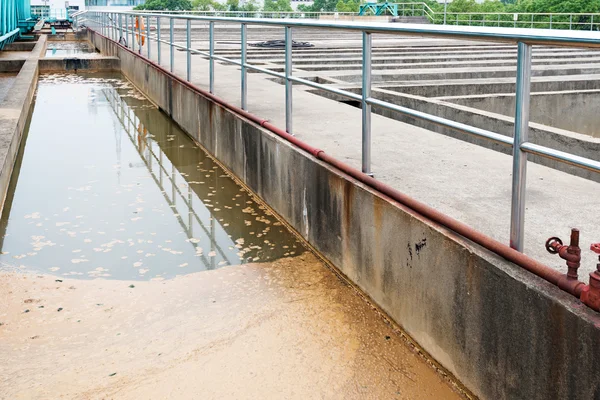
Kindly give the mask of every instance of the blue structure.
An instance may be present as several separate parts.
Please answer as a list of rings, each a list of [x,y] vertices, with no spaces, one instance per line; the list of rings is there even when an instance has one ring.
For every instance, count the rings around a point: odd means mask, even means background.
[[[0,0],[0,50],[2,50],[6,44],[11,43],[23,33],[30,31],[34,26],[36,21],[31,18],[31,11],[30,0]]]
[[[388,3],[387,1],[383,3],[366,3],[359,6],[359,16],[372,15],[380,16],[381,15],[385,15],[389,12],[393,16],[398,16],[398,4],[392,3]]]

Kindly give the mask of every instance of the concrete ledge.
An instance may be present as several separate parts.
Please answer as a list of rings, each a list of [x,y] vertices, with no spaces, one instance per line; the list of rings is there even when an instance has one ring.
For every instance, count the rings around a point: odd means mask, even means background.
[[[429,353],[479,397],[493,399],[600,399],[600,316],[557,288],[420,216],[343,174],[269,132],[214,103],[137,55],[90,31],[90,40],[105,54],[120,57],[122,73],[169,115],[192,137],[214,155],[259,195],[347,277],[365,292]]]
[[[120,71],[120,60],[116,57],[105,57],[75,58],[71,57],[69,58],[45,58],[39,60],[39,64],[40,72],[63,71],[93,70],[94,71]]]
[[[26,61],[23,59],[3,59],[1,60],[0,61],[0,72],[19,72]]]
[[[33,41],[26,41],[24,42],[14,42],[7,45],[5,47],[4,51],[32,51],[34,48],[37,42]]]
[[[38,59],[46,50],[46,36],[41,36],[38,40],[28,59],[24,63],[10,90],[10,95],[6,97],[0,105],[0,210],[4,204],[8,187],[21,141],[29,116],[30,109],[37,84],[38,72]]]

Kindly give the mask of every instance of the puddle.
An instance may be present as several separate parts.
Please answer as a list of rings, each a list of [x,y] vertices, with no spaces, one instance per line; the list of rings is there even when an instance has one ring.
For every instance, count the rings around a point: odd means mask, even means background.
[[[217,165],[181,130],[119,75],[94,74],[60,75],[41,75],[28,130],[20,150],[23,154],[15,168],[0,225],[0,269],[42,272],[78,278],[137,279],[164,279],[188,273],[251,262],[265,262],[288,256],[295,256],[305,251],[296,238]]]
[[[81,41],[75,42],[48,42],[45,57],[61,57],[77,55],[87,55],[96,54],[95,50],[90,43]]]

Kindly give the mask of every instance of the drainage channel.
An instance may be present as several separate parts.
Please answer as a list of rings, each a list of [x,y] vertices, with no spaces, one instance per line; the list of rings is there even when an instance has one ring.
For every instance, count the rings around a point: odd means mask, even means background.
[[[390,323],[359,293],[302,246],[289,231],[172,122],[119,75],[42,75],[33,109],[11,181],[1,225],[0,310],[0,353],[2,357],[0,392],[8,398],[76,398],[89,397],[129,399],[150,398],[280,398],[411,399],[420,398],[453,399],[465,398],[460,384],[436,372],[436,364],[416,352]]]
[[[47,75],[40,78],[29,129],[24,139],[22,161],[15,170],[0,224],[0,268],[44,272],[73,277],[138,280],[169,278],[182,274],[251,262],[264,262],[297,255],[305,251],[299,242],[270,212],[260,205],[167,117],[118,75]]]

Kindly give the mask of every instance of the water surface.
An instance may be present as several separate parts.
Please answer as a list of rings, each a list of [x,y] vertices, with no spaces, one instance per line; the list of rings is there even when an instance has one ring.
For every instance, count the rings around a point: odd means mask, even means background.
[[[138,279],[167,278],[182,274],[249,262],[262,262],[299,254],[304,250],[293,235],[272,215],[259,204],[166,116],[119,75],[73,75],[41,75],[28,131],[21,148],[22,158],[16,165],[0,225],[0,268],[37,271],[84,278]]]

